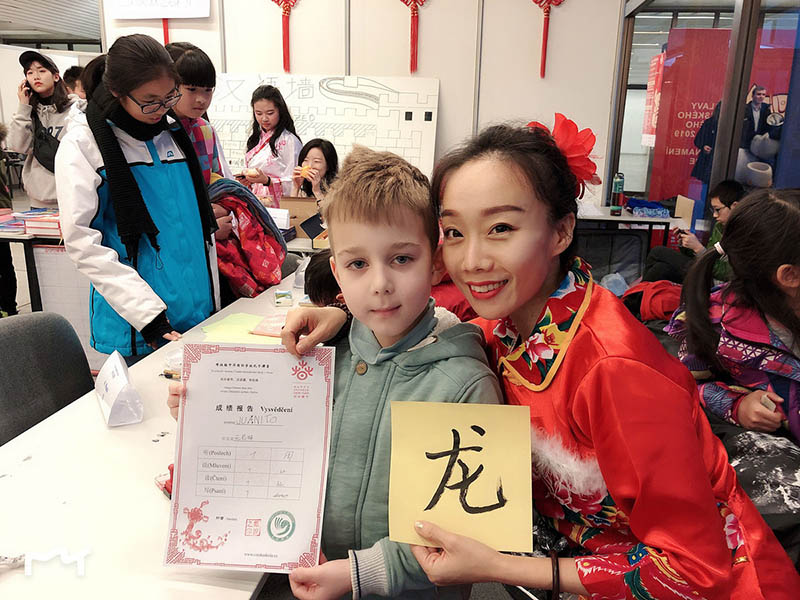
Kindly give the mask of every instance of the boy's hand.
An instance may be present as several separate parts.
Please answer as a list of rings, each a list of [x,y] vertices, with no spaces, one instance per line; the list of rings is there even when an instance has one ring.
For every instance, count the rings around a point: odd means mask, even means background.
[[[350,565],[349,560],[339,559],[308,568],[296,568],[288,575],[293,595],[300,600],[334,600],[352,591],[350,575]]]
[[[308,351],[318,344],[333,338],[347,321],[347,315],[343,310],[333,307],[305,307],[290,310],[287,314],[286,321],[281,333],[282,343],[290,353],[299,359],[303,353]],[[304,339],[300,340],[300,335],[307,335]]]
[[[185,385],[181,382],[170,382],[169,387],[169,394],[167,400],[167,405],[173,418],[177,420],[178,416],[178,409],[181,399],[185,397],[186,391]]]

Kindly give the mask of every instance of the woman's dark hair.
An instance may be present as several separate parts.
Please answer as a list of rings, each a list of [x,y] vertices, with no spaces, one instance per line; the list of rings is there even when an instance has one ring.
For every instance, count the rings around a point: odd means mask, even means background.
[[[51,104],[55,106],[56,110],[60,113],[67,109],[70,103],[69,98],[69,93],[62,77],[60,77],[58,81],[54,82],[54,87],[52,95],[44,99],[36,92],[31,87],[30,105],[34,111],[39,104]],[[52,70],[48,64],[40,63],[42,66],[55,75],[59,73]],[[27,72],[27,68],[24,70]]]
[[[782,264],[800,265],[800,190],[779,190],[767,189],[754,192],[745,197],[733,210],[724,229],[721,245],[731,266],[732,276],[723,293],[723,301],[754,309],[775,319],[790,331],[796,339],[800,339],[800,319],[775,281],[776,272]],[[686,311],[687,340],[689,351],[702,359],[718,371],[723,369],[717,357],[718,334],[709,317],[710,293],[713,283],[713,266],[722,257],[715,249],[709,249],[695,260],[688,272],[684,282],[683,293]]]
[[[283,97],[279,89],[270,85],[263,85],[256,88],[251,96],[251,109],[257,101],[264,100],[268,100],[274,104],[279,113],[279,120],[271,137],[269,143],[273,156],[278,156],[275,144],[285,129],[297,136],[293,120]],[[254,115],[253,120],[252,132],[247,141],[246,149],[249,151],[257,145],[261,134],[261,127]]]
[[[431,187],[432,201],[439,207],[448,175],[471,161],[486,158],[493,158],[511,165],[525,178],[536,198],[547,206],[550,223],[556,223],[569,214],[577,215],[577,199],[578,181],[570,169],[564,156],[549,133],[541,128],[520,127],[504,124],[489,127],[441,159],[434,169]],[[577,237],[573,231],[572,241],[559,257],[561,270],[567,272],[576,254]]]
[[[745,196],[745,190],[741,183],[734,180],[724,180],[712,189],[707,195],[707,199],[718,198],[723,205],[730,208],[736,202],[740,201]]]
[[[163,76],[178,80],[173,61],[166,49],[152,37],[142,34],[135,34],[121,37],[116,40],[107,53],[105,70],[102,80],[108,90],[119,97],[127,95],[133,90],[148,82]]]
[[[216,87],[216,70],[210,58],[203,50],[188,42],[175,42],[166,45],[166,49],[172,58],[181,84],[191,86],[212,88]]]
[[[85,93],[87,100],[91,100],[93,92],[102,81],[106,65],[107,54],[101,54],[90,61],[84,68],[81,74],[80,80]]]
[[[338,156],[335,147],[330,141],[320,138],[314,138],[306,143],[302,148],[298,157],[298,166],[302,164],[311,149],[318,148],[321,150],[326,162],[327,170],[323,180],[324,187],[329,187],[335,178],[338,172]],[[302,189],[308,197],[312,195],[312,186],[310,181],[303,179]]]

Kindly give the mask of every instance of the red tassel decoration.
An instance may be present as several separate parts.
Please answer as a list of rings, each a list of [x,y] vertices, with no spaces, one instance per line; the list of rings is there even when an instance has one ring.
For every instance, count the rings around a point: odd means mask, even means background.
[[[162,24],[164,43],[165,46],[170,43],[169,40],[169,32],[168,21],[167,17],[162,19]]]
[[[563,3],[565,0],[533,0],[533,2],[541,7],[544,12],[542,43],[540,69],[540,78],[544,78],[546,69],[547,49],[549,34],[549,29],[551,6],[557,6]]]
[[[274,0],[272,1],[282,8],[282,34],[283,56],[283,68],[286,73],[290,73],[290,55],[289,50],[290,46],[289,25],[289,18],[291,10],[296,4],[298,0]]]
[[[548,5],[544,7],[544,17],[543,26],[542,43],[540,69],[540,78],[544,78],[545,76],[549,30],[549,26],[551,7]]]
[[[282,18],[283,53],[283,68],[286,73],[290,73],[289,34],[289,18],[291,7],[288,3],[283,5]]]
[[[411,46],[410,51],[411,51],[410,62],[410,72],[414,74],[417,70],[418,58],[418,8],[416,4],[412,4],[411,9],[411,38],[410,42]]]
[[[418,62],[418,42],[419,20],[419,12],[418,8],[424,4],[426,0],[400,0],[410,8],[411,12],[410,50],[410,72],[414,74],[417,70]]]

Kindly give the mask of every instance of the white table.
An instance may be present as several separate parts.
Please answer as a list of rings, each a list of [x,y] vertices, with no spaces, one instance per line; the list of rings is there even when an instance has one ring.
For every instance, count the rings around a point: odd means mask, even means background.
[[[26,576],[23,569],[6,570],[0,566],[0,599],[54,598],[219,599],[249,599],[262,573],[224,570],[163,567],[162,562],[168,528],[169,501],[155,485],[153,478],[173,462],[176,424],[166,406],[167,380],[158,376],[164,365],[164,358],[179,342],[172,342],[131,367],[131,377],[145,404],[144,420],[140,424],[118,428],[107,428],[93,391],[0,448],[0,555],[47,553],[60,548],[75,556],[87,548],[84,577],[77,576],[75,564],[62,564],[59,558],[32,564],[32,576]],[[205,335],[201,327],[234,313],[268,314],[288,310],[274,307],[272,288],[256,299],[240,299],[185,334],[184,341],[202,341]],[[291,289],[294,277],[290,275],[276,289]]]
[[[593,208],[600,213],[580,216],[578,216],[578,223],[597,223],[607,225],[611,225],[623,223],[628,224],[647,225],[651,240],[654,226],[664,227],[664,232],[662,245],[666,245],[670,229],[675,228],[688,229],[688,226],[684,220],[680,218],[671,218],[636,216],[627,211],[623,207],[621,215],[617,216],[611,216],[610,211],[611,207],[607,206]]]
[[[317,254],[322,249],[318,248],[313,248],[311,239],[303,237],[297,237],[287,242],[287,249],[290,251],[305,255]]]

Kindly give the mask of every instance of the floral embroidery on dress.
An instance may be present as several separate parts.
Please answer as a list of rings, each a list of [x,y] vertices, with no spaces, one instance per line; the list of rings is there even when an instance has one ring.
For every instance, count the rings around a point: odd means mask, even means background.
[[[502,345],[508,349],[509,353],[506,357],[526,380],[535,385],[542,383],[557,359],[560,352],[564,351],[570,338],[569,332],[584,301],[591,277],[589,264],[577,257],[571,268],[557,289],[549,298],[531,334],[524,343],[520,343],[521,336],[509,318],[500,321],[493,332]]]

